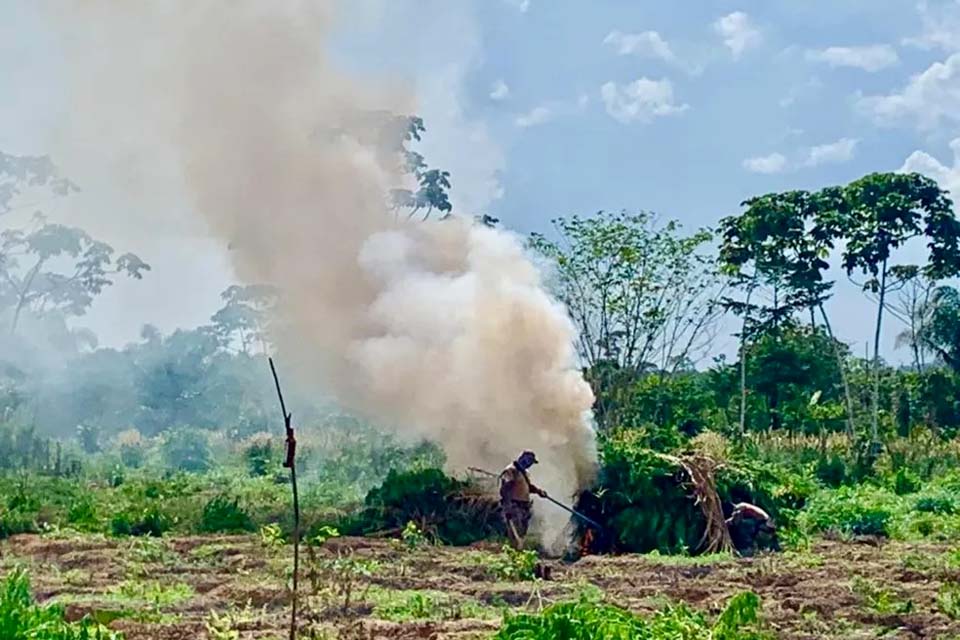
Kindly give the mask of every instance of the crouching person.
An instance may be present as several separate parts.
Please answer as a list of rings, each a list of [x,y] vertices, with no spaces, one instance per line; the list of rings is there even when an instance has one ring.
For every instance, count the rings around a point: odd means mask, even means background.
[[[726,522],[733,544],[739,554],[746,557],[753,556],[758,550],[770,550],[780,552],[780,547],[775,526],[771,517],[763,509],[748,503],[737,503],[734,507],[731,515]]]

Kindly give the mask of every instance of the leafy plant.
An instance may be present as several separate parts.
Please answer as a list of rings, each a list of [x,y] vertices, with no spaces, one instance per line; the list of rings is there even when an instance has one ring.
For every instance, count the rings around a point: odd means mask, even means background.
[[[522,550],[516,550],[508,545],[504,545],[499,555],[490,556],[486,564],[490,571],[499,579],[510,581],[530,581],[535,579],[535,572],[538,561],[538,557],[536,551]]]
[[[37,605],[31,597],[29,577],[24,570],[14,569],[8,573],[0,585],[0,638],[7,640],[123,640],[123,635],[112,631],[93,621],[86,619],[73,623],[65,621],[63,608],[57,605],[45,607]]]
[[[735,596],[712,625],[700,614],[692,611],[684,605],[668,606],[650,617],[643,617],[618,607],[584,599],[574,602],[551,605],[538,614],[507,615],[495,639],[500,640],[657,640],[668,638],[682,640],[699,640],[705,638],[717,640],[760,640],[774,637],[762,629],[760,618],[760,601],[756,594],[746,592]]]
[[[222,532],[227,533],[237,533],[253,531],[255,527],[249,513],[240,506],[238,498],[230,499],[222,494],[213,498],[204,506],[199,527],[200,531],[206,533]]]
[[[261,545],[269,549],[277,549],[283,546],[285,542],[282,531],[279,525],[275,523],[267,524],[259,529],[259,536]]]

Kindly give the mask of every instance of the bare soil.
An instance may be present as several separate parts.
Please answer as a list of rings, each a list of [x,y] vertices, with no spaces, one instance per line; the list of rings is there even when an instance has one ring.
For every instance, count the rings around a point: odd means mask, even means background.
[[[818,542],[808,551],[739,559],[708,558],[700,560],[638,556],[589,556],[574,563],[544,560],[551,579],[532,582],[498,579],[491,567],[500,550],[494,544],[466,548],[431,547],[409,550],[388,540],[335,539],[302,560],[300,633],[307,638],[488,638],[496,631],[504,611],[531,611],[587,593],[637,612],[651,612],[678,601],[715,615],[734,594],[750,589],[761,596],[766,623],[778,638],[960,638],[960,598],[955,611],[941,594],[960,580],[949,546],[935,544]],[[219,536],[168,538],[158,541],[121,540],[92,536],[17,536],[0,543],[0,573],[18,565],[29,567],[36,597],[43,602],[61,602],[72,620],[91,614],[126,634],[127,640],[193,640],[216,637],[207,632],[211,612],[232,615],[230,626],[244,639],[286,639],[289,620],[290,547],[268,549],[252,536]],[[378,563],[368,574],[342,578],[332,570],[316,571],[317,564],[340,556]]]

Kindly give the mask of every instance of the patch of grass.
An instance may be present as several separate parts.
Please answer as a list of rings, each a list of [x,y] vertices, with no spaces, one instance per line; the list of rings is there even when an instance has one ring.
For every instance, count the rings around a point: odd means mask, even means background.
[[[960,619],[960,584],[954,583],[945,583],[940,589],[937,596],[937,609],[945,615],[954,620]]]
[[[585,600],[551,605],[538,614],[507,615],[500,630],[494,637],[498,640],[551,640],[559,638],[574,638],[578,640],[635,639],[655,640],[663,638],[692,639],[709,638],[716,640],[760,640],[774,637],[762,628],[759,597],[747,591],[732,598],[725,609],[712,624],[701,614],[682,604],[667,607],[649,617],[640,616],[615,606]]]
[[[892,590],[878,585],[873,581],[857,577],[853,581],[851,588],[854,593],[862,598],[868,607],[883,615],[911,613],[914,609],[914,604],[910,599],[904,600]]]
[[[0,584],[0,638],[14,640],[123,640],[123,635],[109,630],[97,622],[88,618],[74,623],[67,622],[64,618],[64,611],[60,605],[46,606],[37,605],[31,596],[29,578],[26,572],[17,569],[10,572]]]
[[[483,605],[471,599],[461,600],[445,593],[432,591],[371,591],[368,597],[375,605],[373,615],[380,619],[398,622],[417,620],[429,620],[438,621],[468,619],[488,619],[496,617],[499,613],[497,609]]]

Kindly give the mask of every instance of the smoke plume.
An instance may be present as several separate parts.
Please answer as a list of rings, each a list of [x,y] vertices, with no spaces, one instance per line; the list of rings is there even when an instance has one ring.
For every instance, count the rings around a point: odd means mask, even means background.
[[[243,281],[276,284],[285,294],[276,342],[281,366],[333,395],[348,408],[403,433],[430,438],[444,447],[452,472],[471,464],[499,471],[524,449],[534,449],[542,463],[532,470],[534,479],[558,499],[569,500],[595,470],[594,434],[587,417],[594,397],[575,365],[574,330],[563,308],[546,293],[540,274],[515,235],[472,223],[470,217],[423,222],[390,212],[385,193],[404,182],[397,155],[368,115],[373,112],[413,113],[417,106],[409,93],[380,79],[350,77],[334,68],[324,47],[336,13],[329,2],[208,1],[192,3],[129,3],[79,0],[61,23],[68,24],[67,59],[72,66],[73,126],[100,132],[125,166],[149,165],[152,159],[173,151],[182,176],[182,189],[211,232],[228,243],[235,272]],[[544,547],[557,550],[567,514],[544,503],[535,509]]]

